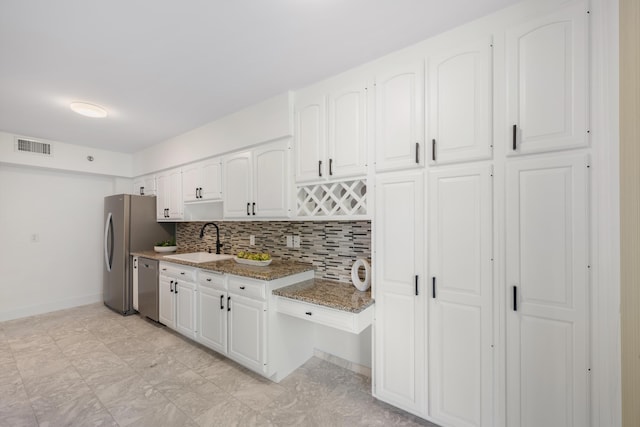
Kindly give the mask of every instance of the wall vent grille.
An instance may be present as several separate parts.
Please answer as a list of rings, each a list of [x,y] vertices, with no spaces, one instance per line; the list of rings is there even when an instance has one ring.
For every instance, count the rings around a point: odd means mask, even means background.
[[[15,138],[15,151],[32,153],[47,156],[52,156],[52,148],[51,144],[20,138]]]

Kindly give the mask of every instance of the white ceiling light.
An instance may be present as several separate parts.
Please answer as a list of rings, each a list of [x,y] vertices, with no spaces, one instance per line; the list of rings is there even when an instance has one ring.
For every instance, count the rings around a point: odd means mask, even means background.
[[[82,102],[72,102],[70,105],[71,110],[75,112],[84,116],[95,118],[103,118],[107,116],[107,111],[103,108],[99,106],[90,103]]]

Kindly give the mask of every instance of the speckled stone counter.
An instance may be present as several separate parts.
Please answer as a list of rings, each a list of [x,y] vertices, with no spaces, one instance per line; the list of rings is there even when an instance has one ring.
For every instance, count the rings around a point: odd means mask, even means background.
[[[161,254],[154,251],[140,251],[131,253],[132,255],[194,267],[206,270],[263,280],[269,281],[304,272],[313,270],[313,265],[290,261],[282,261],[274,259],[270,265],[266,266],[251,266],[237,263],[233,260],[228,260],[200,263],[194,263],[180,260],[170,259],[165,259],[163,255],[173,255],[174,253]]]
[[[364,292],[357,290],[352,284],[348,283],[316,279],[312,279],[292,285],[273,290],[274,295],[285,297],[349,312],[358,313],[374,303],[371,294],[370,289]]]

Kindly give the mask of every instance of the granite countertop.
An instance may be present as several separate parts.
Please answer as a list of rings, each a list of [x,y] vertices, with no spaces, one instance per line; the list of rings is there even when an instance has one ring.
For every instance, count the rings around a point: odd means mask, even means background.
[[[318,279],[312,279],[292,285],[280,288],[272,291],[274,295],[298,300],[331,308],[355,313],[359,313],[374,303],[372,298],[370,289],[364,292],[359,291],[350,283]]]
[[[304,272],[313,271],[313,266],[309,264],[291,261],[285,261],[274,259],[270,265],[266,266],[253,266],[236,263],[233,259],[228,260],[200,263],[194,263],[180,260],[170,259],[165,259],[163,255],[172,255],[176,253],[170,253],[162,254],[152,250],[132,252],[131,255],[137,256],[194,267],[206,270],[263,280],[269,281]]]

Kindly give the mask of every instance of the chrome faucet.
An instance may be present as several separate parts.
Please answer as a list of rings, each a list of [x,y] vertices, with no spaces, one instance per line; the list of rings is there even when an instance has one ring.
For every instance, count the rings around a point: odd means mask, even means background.
[[[204,237],[204,233],[205,229],[208,225],[213,225],[216,229],[216,254],[221,254],[220,250],[223,245],[220,241],[220,237],[219,228],[215,223],[211,222],[204,224],[200,232],[200,236],[198,236],[202,239]]]

